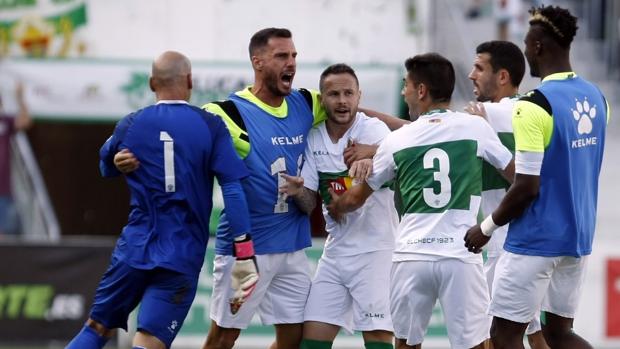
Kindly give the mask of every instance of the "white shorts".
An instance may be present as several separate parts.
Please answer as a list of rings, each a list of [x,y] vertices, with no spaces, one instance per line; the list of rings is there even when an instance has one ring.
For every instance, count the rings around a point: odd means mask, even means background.
[[[493,285],[492,300],[489,309],[489,315],[503,318],[514,322],[527,323],[537,316],[540,309],[567,318],[574,318],[581,291],[587,263],[587,256],[580,258],[567,256],[549,257],[522,255],[506,252],[499,259]]]
[[[231,270],[236,257],[226,255],[216,255],[214,261],[212,301],[210,317],[221,327],[226,328],[246,329],[256,311],[258,311],[263,325],[303,323],[303,314],[311,283],[310,268],[305,252],[302,250],[291,253],[285,253],[261,255],[256,255],[259,272],[259,280],[255,289],[250,297],[240,308],[236,314],[231,313],[229,301],[233,296],[234,291],[231,287]]]
[[[406,339],[407,345],[414,345],[422,343],[435,304],[438,298],[444,314],[449,339],[452,348],[470,348],[479,344],[489,337],[491,319],[486,313],[489,301],[489,297],[486,282],[483,274],[482,265],[466,263],[458,259],[449,258],[436,261],[414,261],[394,262],[392,269],[391,307],[395,338]]]
[[[487,280],[488,287],[490,295],[492,293],[492,287],[494,280],[496,267],[500,256],[494,256],[492,257],[488,257],[484,265],[484,270]],[[526,330],[526,335],[530,335],[542,330],[540,316],[535,316],[530,322]]]
[[[330,257],[323,255],[319,261],[315,277],[314,277],[305,310],[304,321],[316,321],[340,326],[351,335],[355,331],[367,331],[378,330],[393,331],[390,312],[389,291],[392,250],[385,251],[377,251],[350,256]]]

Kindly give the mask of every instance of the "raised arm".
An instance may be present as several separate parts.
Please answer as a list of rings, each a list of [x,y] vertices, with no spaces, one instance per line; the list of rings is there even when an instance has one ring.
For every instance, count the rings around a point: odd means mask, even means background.
[[[411,123],[411,121],[398,118],[398,117],[393,116],[370,109],[362,108],[358,108],[358,112],[362,112],[371,117],[374,117],[380,120],[386,124],[390,130],[394,131],[394,130],[398,129],[404,125]]]

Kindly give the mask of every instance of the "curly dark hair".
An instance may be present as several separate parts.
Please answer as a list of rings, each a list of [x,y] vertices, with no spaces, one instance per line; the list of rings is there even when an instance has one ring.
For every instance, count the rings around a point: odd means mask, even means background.
[[[555,6],[541,6],[540,8],[532,7],[529,12],[531,14],[530,25],[539,25],[545,29],[545,33],[562,47],[565,48],[569,48],[578,28],[577,23],[577,17],[573,16],[567,9]]]

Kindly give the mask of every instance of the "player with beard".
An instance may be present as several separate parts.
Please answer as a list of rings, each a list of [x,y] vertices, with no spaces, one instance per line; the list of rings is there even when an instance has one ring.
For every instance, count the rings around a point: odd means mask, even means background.
[[[265,28],[255,33],[250,40],[249,53],[255,77],[253,85],[230,95],[228,100],[206,104],[203,108],[221,117],[230,131],[237,153],[244,161],[251,175],[241,182],[247,199],[252,229],[253,247],[260,276],[250,297],[241,298],[236,295],[234,287],[244,282],[237,273],[231,273],[235,260],[233,245],[242,244],[247,241],[232,239],[230,213],[224,209],[218,226],[215,252],[211,314],[212,322],[203,348],[232,349],[242,329],[246,329],[257,310],[264,325],[275,325],[277,349],[298,348],[301,340],[304,309],[311,282],[310,266],[303,249],[311,245],[309,216],[299,208],[295,202],[279,189],[286,181],[281,174],[300,175],[307,135],[311,127],[325,119],[325,114],[320,104],[318,91],[291,88],[296,71],[296,51],[290,30],[282,28]],[[135,171],[140,162],[127,150],[115,156],[114,163],[121,172]],[[246,275],[252,275],[254,271],[245,270]]]
[[[324,119],[324,113],[320,107],[318,92],[292,89],[292,85],[296,70],[296,51],[290,30],[278,28],[267,28],[256,32],[250,40],[249,53],[255,77],[253,85],[230,95],[229,100],[206,104],[205,109],[223,118],[231,133],[236,150],[252,174],[242,182],[248,200],[254,245],[260,277],[252,296],[242,305],[236,302],[230,286],[234,278],[229,274],[235,258],[232,254],[233,241],[228,214],[225,210],[220,218],[217,234],[211,314],[212,322],[204,348],[232,348],[242,329],[246,329],[257,310],[264,324],[275,324],[277,348],[281,349],[298,348],[301,340],[304,308],[310,287],[311,275],[309,264],[303,249],[312,245],[309,218],[287,194],[279,193],[279,187],[286,182],[281,174],[300,175],[308,131],[312,126]]]
[[[337,221],[349,218],[344,214],[360,208],[368,198],[388,181],[394,180],[396,191],[399,195],[402,217],[397,231],[390,285],[390,305],[397,348],[420,348],[432,314],[432,310],[437,300],[441,303],[452,348],[483,348],[489,333],[490,318],[486,314],[489,298],[480,256],[472,256],[460,242],[468,226],[476,221],[480,200],[482,159],[492,163],[508,178],[512,178],[512,154],[501,143],[488,123],[478,117],[448,110],[455,81],[453,65],[446,59],[434,52],[409,58],[405,63],[407,72],[402,93],[409,107],[410,115],[415,121],[387,135],[381,143],[373,160],[373,173],[366,181],[353,187],[340,195],[331,190],[332,200],[327,207],[329,214]]]
[[[474,85],[474,94],[478,102],[472,102],[465,108],[467,112],[485,117],[504,145],[514,153],[514,138],[512,126],[512,109],[519,97],[518,90],[525,71],[525,60],[521,51],[515,44],[507,41],[488,41],[478,45],[472,70],[469,75]],[[482,176],[482,197],[481,210],[484,216],[491,214],[501,201],[510,185],[490,164],[484,161]],[[488,285],[491,291],[497,262],[503,250],[503,246],[509,225],[505,225],[495,231],[487,246],[487,258],[484,267]],[[526,332],[530,346],[532,349],[548,348],[541,331],[540,317],[535,317],[530,324]]]
[[[341,328],[350,333],[357,330],[362,332],[366,349],[392,349],[392,326],[389,305],[389,279],[394,238],[398,219],[394,205],[394,193],[388,188],[382,188],[373,194],[364,206],[347,216],[347,221],[340,225],[329,216],[325,207],[330,201],[329,188],[341,194],[355,185],[357,180],[363,180],[369,167],[359,168],[359,162],[350,168],[345,164],[343,151],[352,140],[367,144],[378,144],[389,132],[387,126],[377,119],[368,117],[357,110],[361,94],[357,77],[352,68],[344,64],[335,64],[325,69],[320,78],[321,101],[327,113],[327,120],[310,131],[301,176],[284,176],[288,183],[281,190],[292,196],[304,211],[310,212],[315,208],[317,191],[321,194],[323,201],[323,213],[329,235],[312,284],[305,310],[302,349],[329,349]]]
[[[290,30],[279,28],[267,28],[256,32],[250,40],[249,51],[255,78],[253,85],[234,93],[225,101],[209,103],[203,108],[221,117],[226,122],[238,154],[244,161],[251,175],[242,182],[249,205],[252,236],[260,278],[247,302],[241,303],[230,286],[244,284],[235,273],[231,275],[231,268],[234,262],[232,237],[227,212],[223,211],[217,231],[211,315],[212,322],[208,336],[203,348],[232,348],[242,329],[246,329],[255,312],[259,311],[263,324],[275,324],[277,349],[298,348],[302,335],[303,314],[311,279],[309,265],[303,249],[311,245],[309,218],[288,195],[279,192],[279,188],[287,182],[280,174],[299,175],[308,133],[311,127],[325,120],[325,112],[320,103],[318,91],[291,88],[296,70],[296,52]],[[115,155],[114,163],[121,172],[131,172],[139,166],[139,162],[128,149]],[[253,275],[253,270],[245,270],[246,275]]]

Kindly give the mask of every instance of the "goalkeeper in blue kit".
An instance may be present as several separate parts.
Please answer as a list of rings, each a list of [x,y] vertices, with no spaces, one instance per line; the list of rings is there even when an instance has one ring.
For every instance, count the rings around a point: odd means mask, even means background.
[[[241,303],[249,296],[258,280],[258,271],[255,264],[247,203],[240,181],[249,175],[247,168],[235,153],[228,130],[220,118],[202,109],[188,105],[192,87],[190,60],[178,52],[167,51],[153,62],[150,86],[156,95],[157,103],[130,114],[119,121],[112,135],[101,148],[100,170],[103,176],[107,177],[121,174],[113,165],[113,156],[121,150],[130,151],[140,160],[140,167],[126,176],[131,195],[129,218],[113,252],[109,268],[102,277],[86,324],[68,345],[69,349],[102,348],[117,328],[127,328],[128,315],[140,304],[137,321],[138,331],[133,340],[133,348],[168,349],[181,327],[196,293],[199,272],[203,264],[209,233],[209,219],[212,208],[213,180],[217,179],[222,188],[225,204],[231,217],[231,229],[237,259],[232,270],[232,285],[237,291],[235,295]]]

